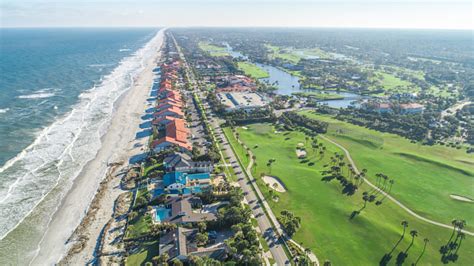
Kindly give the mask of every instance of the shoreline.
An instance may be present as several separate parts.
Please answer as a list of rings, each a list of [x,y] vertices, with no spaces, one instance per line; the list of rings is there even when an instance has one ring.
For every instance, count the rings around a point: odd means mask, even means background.
[[[128,166],[128,159],[132,156],[142,152],[143,146],[135,144],[142,142],[146,143],[145,139],[136,139],[136,133],[141,130],[139,126],[144,111],[147,107],[147,99],[151,90],[155,75],[152,71],[161,55],[160,50],[162,46],[164,29],[161,29],[158,34],[157,49],[151,57],[142,59],[143,68],[135,77],[130,89],[126,91],[115,101],[112,119],[106,133],[101,137],[102,145],[92,160],[88,162],[74,181],[73,185],[64,197],[52,217],[48,227],[41,240],[36,254],[29,265],[57,263],[64,259],[74,245],[76,235],[83,233],[88,236],[84,247],[79,253],[73,254],[74,264],[87,264],[94,254],[96,240],[106,223],[112,216],[115,201],[119,194],[124,192],[116,184],[111,187],[112,181],[118,180],[120,185],[120,178],[116,178],[121,171]]]

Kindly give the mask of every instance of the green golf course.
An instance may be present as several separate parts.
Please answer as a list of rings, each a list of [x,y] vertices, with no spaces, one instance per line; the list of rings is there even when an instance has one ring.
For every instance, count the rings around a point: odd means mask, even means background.
[[[457,195],[470,199],[474,199],[474,189],[471,184],[474,177],[474,155],[468,154],[464,151],[439,145],[429,146],[413,143],[397,135],[378,132],[344,122],[309,111],[301,112],[311,118],[329,122],[328,131],[326,135],[347,149],[359,168],[369,169],[368,178],[374,182],[376,173],[383,173],[396,180],[391,194],[400,201],[418,214],[433,220],[447,224],[454,218],[461,218],[467,221],[467,229],[473,230],[474,215],[473,202],[466,202],[454,199],[450,195]]]
[[[335,265],[377,265],[386,254],[390,255],[389,265],[395,265],[399,253],[403,251],[408,254],[404,261],[405,266],[418,261],[418,265],[441,265],[440,247],[449,241],[452,231],[417,220],[389,200],[384,200],[380,206],[370,203],[363,209],[362,192],[371,190],[365,183],[351,197],[341,193],[342,187],[335,181],[328,182],[322,181],[324,165],[329,163],[334,152],[343,153],[338,147],[319,138],[317,143],[323,143],[327,150],[322,158],[317,152],[312,150],[310,142],[301,131],[279,132],[270,124],[252,124],[236,128],[240,138],[252,151],[256,158],[257,166],[251,170],[262,193],[267,199],[274,213],[278,216],[282,210],[289,210],[302,219],[300,230],[292,238],[316,253],[320,261],[330,260]],[[466,236],[457,252],[458,258],[456,264],[469,266],[474,257],[473,247],[474,243],[472,236]],[[286,192],[269,192],[272,188],[267,187],[259,176],[263,174],[278,177],[284,184]],[[245,151],[237,142],[229,127],[224,131],[240,158],[246,158]],[[298,159],[296,155],[297,144],[303,145],[308,153],[306,159]],[[403,228],[401,223],[404,219],[408,222],[405,235],[401,240]],[[402,189],[401,180],[397,179],[394,191]],[[412,229],[418,231],[411,246],[412,237],[409,233]],[[351,212],[361,209],[360,214],[351,219]],[[271,195],[279,195],[278,202],[271,200]],[[367,167],[369,175],[378,171]],[[424,238],[429,240],[423,253]],[[269,167],[267,162],[271,159],[276,160]],[[432,209],[438,208],[434,204]]]

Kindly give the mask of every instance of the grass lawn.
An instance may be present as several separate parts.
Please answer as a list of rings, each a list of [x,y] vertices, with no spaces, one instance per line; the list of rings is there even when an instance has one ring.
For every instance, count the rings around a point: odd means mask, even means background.
[[[144,169],[144,174],[142,175],[147,176],[149,172],[155,169],[160,168],[161,168],[163,164],[162,163],[158,163],[147,167]]]
[[[146,261],[147,262],[151,262],[152,258],[159,255],[159,242],[157,239],[156,241],[152,241],[146,242],[141,243],[140,247],[137,253],[132,254],[128,257],[126,261],[126,265],[129,266],[144,265]]]
[[[409,89],[408,86],[412,86],[413,85],[411,82],[404,80],[401,79],[392,74],[384,72],[379,71],[375,71],[374,74],[376,75],[375,79],[379,81],[381,86],[387,91],[408,92],[414,92],[418,91],[418,87],[417,86],[415,90],[413,89]],[[401,87],[400,89],[396,87]]]
[[[225,128],[223,128],[223,130],[225,134],[228,138],[229,142],[232,146],[242,162],[242,163],[244,166],[248,166],[250,161],[250,158],[246,156],[247,152],[242,145],[238,144],[237,140],[236,139],[232,137],[232,130],[228,127]],[[240,128],[241,130],[245,130],[244,128]]]
[[[302,112],[310,117],[326,121],[330,123],[327,135],[348,149],[359,168],[364,168],[368,169],[369,178],[374,181],[374,175],[379,172],[386,174],[395,180],[392,193],[396,198],[419,214],[434,220],[449,224],[453,218],[462,218],[467,221],[469,229],[473,229],[474,217],[473,204],[458,201],[451,198],[452,193],[470,198],[474,198],[473,180],[474,176],[474,155],[469,155],[463,150],[459,150],[438,145],[434,146],[425,146],[413,143],[397,135],[379,132],[336,120],[326,116],[318,115],[313,112],[306,111]]]
[[[269,51],[271,51],[270,57],[275,58],[279,58],[293,64],[297,64],[301,59],[311,58],[316,56],[322,59],[333,58],[330,54],[318,48],[298,49],[294,49],[290,47],[284,48],[267,44],[266,46]]]
[[[230,54],[228,53],[226,48],[224,47],[213,45],[209,43],[205,42],[199,42],[198,47],[204,51],[209,52],[211,56],[219,57],[220,56],[229,56]]]
[[[238,62],[237,64],[239,69],[241,69],[247,75],[252,77],[256,79],[265,78],[269,77],[269,73],[256,65],[252,63],[248,62]]]
[[[237,128],[241,139],[250,147],[257,158],[257,165],[253,175],[257,178],[257,183],[265,197],[269,198],[270,194],[268,189],[259,177],[263,173],[277,176],[286,186],[287,192],[277,194],[281,197],[278,202],[269,201],[270,206],[277,215],[283,210],[288,209],[302,218],[302,227],[293,237],[296,241],[313,250],[321,261],[328,259],[335,265],[376,265],[385,254],[389,252],[399,239],[402,231],[401,220],[407,220],[409,224],[407,230],[418,229],[419,236],[415,239],[414,244],[409,250],[405,265],[410,265],[418,258],[423,248],[423,239],[427,237],[430,241],[418,265],[441,265],[439,247],[449,240],[451,231],[427,224],[414,219],[399,207],[389,201],[384,201],[382,205],[376,206],[372,203],[357,216],[353,219],[348,218],[352,212],[361,208],[363,204],[362,197],[362,192],[369,189],[364,185],[352,196],[346,196],[342,194],[340,185],[333,181],[329,183],[323,182],[321,171],[333,152],[343,152],[331,144],[319,139],[327,148],[326,156],[322,159],[312,151],[310,143],[306,143],[304,134],[297,131],[275,133],[275,129],[269,124],[249,124],[247,129]],[[470,265],[469,261],[474,260],[474,242],[472,237],[466,237],[459,252],[458,265]],[[389,265],[394,265],[398,253],[408,247],[412,238],[407,233],[395,250]],[[298,143],[304,143],[308,154],[307,161],[301,161],[296,156],[295,149]],[[270,168],[266,165],[269,159],[276,159]]]
[[[301,92],[291,93],[296,96],[307,97],[319,100],[335,100],[344,99],[344,97],[335,93],[325,93],[315,92],[311,92],[307,91],[309,92]]]
[[[139,214],[136,218],[129,222],[129,227],[128,225],[126,237],[128,238],[132,238],[139,237],[148,233],[149,233],[149,229],[151,224],[152,224],[152,219],[150,215],[146,215],[143,213],[139,213]]]

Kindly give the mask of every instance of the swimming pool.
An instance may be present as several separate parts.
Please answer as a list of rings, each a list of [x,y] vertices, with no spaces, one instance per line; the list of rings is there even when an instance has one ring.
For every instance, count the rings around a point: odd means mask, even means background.
[[[170,210],[167,209],[163,207],[155,207],[155,221],[159,223],[163,222],[166,219],[170,216]]]

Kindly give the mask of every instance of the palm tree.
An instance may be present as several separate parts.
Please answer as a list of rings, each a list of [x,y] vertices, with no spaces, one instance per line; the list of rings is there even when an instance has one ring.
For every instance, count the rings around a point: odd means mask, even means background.
[[[415,237],[419,236],[418,235],[418,231],[415,229],[410,231],[410,235],[412,236],[412,240],[410,245],[413,245]]]
[[[383,188],[384,192],[386,189],[386,183],[388,179],[388,176],[386,175],[382,175],[383,180],[384,178]]]
[[[390,193],[393,185],[394,184],[394,180],[392,179],[391,178],[389,182],[390,186],[389,189],[387,193]]]
[[[449,243],[452,241],[452,237],[453,238],[456,231],[457,227],[459,223],[459,220],[457,219],[453,219],[451,223],[453,226],[453,230],[451,235],[446,246],[450,244]]]
[[[462,241],[465,237],[465,233],[461,232],[459,232],[458,235],[459,239],[460,239],[455,252],[454,254],[457,254],[462,242]]]
[[[406,229],[408,226],[408,222],[404,220],[401,222],[402,227],[403,225],[403,231],[402,236],[403,238],[406,231]]]

